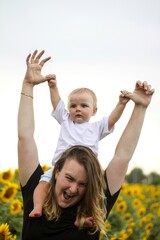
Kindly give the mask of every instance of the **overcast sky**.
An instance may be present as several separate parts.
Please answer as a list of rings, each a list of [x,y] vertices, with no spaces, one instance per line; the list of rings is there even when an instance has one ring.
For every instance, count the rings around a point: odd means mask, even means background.
[[[154,0],[50,0],[36,0],[32,1],[16,0],[12,1],[8,0],[0,0],[0,27],[1,31],[0,44],[0,64],[1,68],[0,75],[0,107],[1,111],[0,124],[0,142],[1,146],[0,155],[0,170],[17,167],[17,114],[22,82],[26,68],[25,61],[27,54],[37,49],[40,51],[45,48],[45,56],[52,56],[52,59],[45,66],[43,70],[43,74],[56,73],[59,88],[61,95],[65,102],[70,91],[75,88],[85,86],[94,90],[98,99],[98,112],[93,121],[109,114],[115,106],[118,100],[120,90],[125,89],[133,91],[136,79],[146,80],[152,84],[156,91],[147,113],[141,137],[138,146],[130,164],[129,171],[135,167],[140,167],[147,173],[154,171],[160,173],[160,79],[160,0]],[[36,128],[35,135],[38,146],[40,159],[41,163],[50,165],[53,154],[55,149],[59,131],[59,127],[55,120],[51,117],[51,106],[47,83],[35,87],[34,95]],[[99,159],[105,168],[113,155],[116,144],[125,126],[133,108],[133,104],[129,102],[122,117],[116,125],[115,131],[110,135],[101,141],[99,149]]]

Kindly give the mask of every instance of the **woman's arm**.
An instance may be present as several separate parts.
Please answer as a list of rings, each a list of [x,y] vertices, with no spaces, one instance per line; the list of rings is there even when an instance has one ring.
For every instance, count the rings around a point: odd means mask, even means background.
[[[107,168],[106,171],[109,189],[112,195],[119,190],[124,180],[128,167],[129,161],[130,161],[132,157],[138,142],[143,124],[144,119],[147,108],[150,103],[152,96],[154,92],[150,85],[148,85],[146,81],[142,83],[139,81],[137,81],[135,89],[133,93],[127,92],[128,91],[123,91],[124,96],[134,101],[135,105],[130,119],[117,145],[113,159],[112,159]]]
[[[41,83],[49,80],[48,78],[44,77],[41,73],[42,68],[45,63],[51,58],[49,57],[44,59],[39,63],[40,58],[44,54],[44,50],[37,55],[37,49],[33,54],[29,54],[26,60],[27,65],[27,69],[22,86],[21,96],[19,105],[18,118],[18,156],[19,172],[20,182],[23,187],[27,182],[30,177],[35,170],[39,163],[38,157],[38,153],[36,145],[34,138],[34,120],[33,97],[33,90],[34,86]]]

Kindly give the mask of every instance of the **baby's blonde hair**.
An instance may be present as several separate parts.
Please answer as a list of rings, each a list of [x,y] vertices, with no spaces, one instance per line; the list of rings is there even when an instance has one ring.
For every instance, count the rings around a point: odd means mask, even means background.
[[[75,89],[69,94],[68,99],[68,104],[70,100],[70,97],[74,94],[80,94],[84,93],[88,94],[92,97],[93,101],[93,105],[96,110],[97,106],[97,99],[96,95],[91,89],[87,88],[77,88]]]

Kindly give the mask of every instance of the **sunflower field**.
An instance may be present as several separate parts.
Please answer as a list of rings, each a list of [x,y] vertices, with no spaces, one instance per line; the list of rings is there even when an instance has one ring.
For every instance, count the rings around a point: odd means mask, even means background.
[[[108,219],[105,223],[106,234],[102,233],[100,235],[100,240],[126,240],[124,239],[133,240],[160,240],[160,185],[134,184],[130,184],[124,183],[121,192],[115,205]],[[22,221],[23,209],[22,199],[18,177],[18,173],[17,169],[13,171],[11,170],[0,172],[0,240],[20,240],[21,238]],[[48,166],[43,166],[44,171],[48,169]]]

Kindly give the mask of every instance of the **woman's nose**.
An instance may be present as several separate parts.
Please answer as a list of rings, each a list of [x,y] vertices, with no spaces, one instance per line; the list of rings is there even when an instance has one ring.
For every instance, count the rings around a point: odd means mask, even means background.
[[[71,194],[72,193],[77,193],[78,192],[78,188],[77,184],[72,184],[70,187]]]

